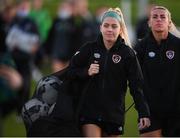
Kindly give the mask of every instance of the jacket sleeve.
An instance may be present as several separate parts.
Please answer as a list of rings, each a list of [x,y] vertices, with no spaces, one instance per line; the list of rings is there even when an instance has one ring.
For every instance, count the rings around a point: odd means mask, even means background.
[[[131,51],[131,53],[127,60],[126,69],[128,70],[127,75],[129,84],[130,92],[132,96],[135,103],[135,107],[138,112],[139,118],[145,117],[149,117],[150,115],[150,113],[148,105],[143,93],[143,77],[142,72],[140,67],[139,62],[134,52],[135,51]]]
[[[89,67],[89,63],[91,54],[91,45],[87,44],[86,44],[80,48],[79,51],[78,50],[72,58],[70,62],[70,66],[69,70],[68,75],[71,79],[85,79],[89,78],[88,71]]]

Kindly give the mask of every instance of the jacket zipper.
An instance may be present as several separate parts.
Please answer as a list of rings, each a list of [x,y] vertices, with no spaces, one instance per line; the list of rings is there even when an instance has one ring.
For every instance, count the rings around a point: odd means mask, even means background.
[[[109,50],[107,50],[106,53],[105,57],[105,61],[103,69],[104,70],[103,77],[102,85],[102,89],[104,92],[105,84],[105,75],[107,64],[109,52]]]

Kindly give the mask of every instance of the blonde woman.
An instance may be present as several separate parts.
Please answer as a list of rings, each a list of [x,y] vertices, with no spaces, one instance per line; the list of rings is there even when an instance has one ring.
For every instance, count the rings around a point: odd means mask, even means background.
[[[139,124],[139,128],[145,128],[150,125],[149,114],[149,110],[143,95],[142,89],[143,81],[141,70],[139,66],[138,61],[134,52],[130,46],[129,40],[126,27],[121,10],[118,8],[113,9],[109,9],[103,14],[101,23],[100,28],[101,33],[96,41],[85,44],[74,56],[71,61],[69,75],[74,78],[84,81],[91,80],[87,88],[83,97],[83,101],[81,106],[79,116],[80,126],[82,130],[83,135],[87,137],[93,137],[110,136],[117,137],[123,134],[124,127],[125,113],[125,97],[128,85],[130,87],[130,91],[132,96],[133,96],[140,120]]]
[[[180,89],[179,85],[180,79],[180,39],[174,35],[169,32],[175,33],[177,36],[179,33],[176,28],[171,19],[171,15],[167,8],[160,6],[156,6],[151,9],[149,20],[149,26],[151,30],[150,34],[138,43],[135,48],[139,60],[141,65],[145,83],[144,93],[148,103],[150,110],[151,118],[150,116],[151,122],[151,126],[145,129],[140,129],[141,136],[146,137],[152,136],[153,137],[169,136],[171,137],[180,136]]]

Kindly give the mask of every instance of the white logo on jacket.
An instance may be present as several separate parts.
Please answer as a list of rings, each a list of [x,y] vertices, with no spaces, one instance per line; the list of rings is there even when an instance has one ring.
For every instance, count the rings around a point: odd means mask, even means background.
[[[94,53],[94,58],[99,59],[101,55],[98,53]]]
[[[119,55],[114,54],[112,57],[113,62],[117,64],[118,63],[120,62],[121,58],[121,56]]]
[[[150,58],[155,57],[156,53],[155,55],[155,52],[152,52],[152,51],[148,53],[149,57],[152,57]]]
[[[99,63],[100,55],[99,53],[94,53],[94,63],[98,64]]]
[[[175,54],[175,52],[171,50],[167,50],[169,51],[166,51],[166,55],[168,59],[173,59]]]
[[[123,131],[123,127],[121,125],[118,129],[119,131]]]
[[[81,52],[79,51],[78,51],[73,55],[75,56]]]

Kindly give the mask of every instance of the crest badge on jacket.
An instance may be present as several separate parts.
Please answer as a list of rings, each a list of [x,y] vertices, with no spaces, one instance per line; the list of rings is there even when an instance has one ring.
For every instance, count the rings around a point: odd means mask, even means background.
[[[120,62],[121,58],[121,56],[116,54],[115,53],[112,57],[113,62],[116,64]]]
[[[168,59],[173,59],[175,54],[175,52],[171,50],[167,50],[169,51],[166,51],[166,55]]]

